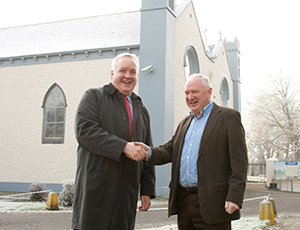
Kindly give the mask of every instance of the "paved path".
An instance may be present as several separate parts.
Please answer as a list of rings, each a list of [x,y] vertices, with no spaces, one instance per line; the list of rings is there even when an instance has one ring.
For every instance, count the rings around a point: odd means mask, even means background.
[[[257,200],[251,200],[247,201],[247,199],[255,197],[265,196],[269,195],[274,199],[278,216],[275,219],[277,223],[273,226],[269,226],[261,229],[267,230],[265,229],[296,230],[300,230],[300,193],[283,192],[278,190],[267,189],[263,183],[247,183],[245,195],[245,199],[242,211],[242,216],[259,215],[259,210],[261,199]]]
[[[265,187],[264,184],[252,183],[248,183],[245,195],[245,200],[242,211],[242,217],[255,216],[258,218],[259,212],[259,206],[262,199],[251,199],[254,198],[271,195],[272,198],[274,198],[278,215],[276,218],[277,225],[264,228],[261,229],[280,229],[287,230],[300,229],[300,210],[299,206],[300,202],[300,193],[281,192],[276,190],[270,190]],[[39,229],[48,230],[65,230],[70,229],[72,216],[71,210],[62,210],[58,211],[48,211],[26,212],[8,212],[0,213],[0,230],[35,230]],[[176,215],[169,218],[167,216],[167,202],[154,202],[151,206],[151,210],[147,212],[137,212],[136,229],[144,229],[169,225],[176,225]]]

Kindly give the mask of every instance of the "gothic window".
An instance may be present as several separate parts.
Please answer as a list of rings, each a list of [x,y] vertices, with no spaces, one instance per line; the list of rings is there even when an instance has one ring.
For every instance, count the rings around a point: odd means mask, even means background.
[[[227,79],[224,77],[222,77],[220,87],[221,101],[221,105],[223,106],[227,106],[227,105],[229,98],[229,91]]]
[[[184,61],[185,73],[187,79],[190,75],[191,75],[195,73],[199,73],[200,71],[198,57],[197,53],[195,49],[192,45],[188,45],[185,51],[184,57]]]
[[[60,144],[64,143],[65,123],[66,101],[65,96],[60,86],[55,83],[49,88],[45,96],[42,107],[43,109],[43,119],[42,142],[44,144]]]

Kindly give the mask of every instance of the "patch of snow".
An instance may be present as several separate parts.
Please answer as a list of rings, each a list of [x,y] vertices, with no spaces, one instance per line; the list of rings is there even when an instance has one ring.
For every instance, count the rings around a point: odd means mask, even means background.
[[[12,211],[16,212],[23,211],[45,211],[46,203],[47,202],[17,202],[1,201],[0,199],[0,212],[8,212]],[[264,227],[268,225],[268,221],[263,221],[259,220],[258,216],[251,216],[247,217],[242,217],[240,220],[232,221],[232,230],[251,230]],[[177,224],[171,224],[173,225],[168,225],[160,227],[138,229],[141,230],[177,230]]]
[[[22,211],[30,211],[45,210],[46,204],[45,202],[6,202],[0,201],[0,212],[3,211],[17,211],[15,212]]]
[[[264,227],[268,225],[268,221],[262,221],[258,219],[258,216],[254,216],[252,217],[242,217],[241,219],[234,221],[232,221],[232,230],[242,230],[240,229],[247,230],[253,230],[259,228]],[[177,230],[177,224],[172,224],[174,225],[169,225],[161,227],[155,228],[145,228],[139,230]]]

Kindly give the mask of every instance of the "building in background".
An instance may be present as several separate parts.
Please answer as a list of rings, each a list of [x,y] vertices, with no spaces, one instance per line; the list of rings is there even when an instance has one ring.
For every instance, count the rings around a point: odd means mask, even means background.
[[[213,88],[213,102],[240,110],[240,98],[239,41],[228,42],[221,38],[215,45],[209,47],[202,37],[192,1],[187,0],[175,7],[175,0],[142,0],[141,10],[137,11],[32,25],[0,29],[0,76],[2,89],[0,98],[1,114],[1,127],[0,134],[1,144],[0,191],[15,191],[26,192],[32,182],[41,182],[46,184],[48,189],[53,189],[60,193],[64,181],[75,178],[77,144],[74,133],[74,122],[76,110],[83,93],[89,88],[99,87],[110,81],[111,60],[118,54],[128,52],[136,54],[140,60],[140,77],[135,92],[141,96],[150,113],[153,138],[155,146],[165,143],[172,137],[174,129],[182,118],[188,115],[189,110],[185,103],[184,94],[184,86],[187,76],[193,73],[202,73],[210,78]],[[157,196],[167,197],[169,192],[170,172],[171,168],[168,164],[163,166],[156,166],[157,182]]]

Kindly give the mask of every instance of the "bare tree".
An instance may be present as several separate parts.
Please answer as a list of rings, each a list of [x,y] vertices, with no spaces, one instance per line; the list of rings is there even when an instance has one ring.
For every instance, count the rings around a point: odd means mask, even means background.
[[[299,100],[300,96],[298,87],[299,85],[296,78],[292,78],[281,73],[275,76],[273,75],[268,76],[268,84],[265,85],[264,90],[259,91],[254,98],[253,101],[248,103],[247,108],[246,124],[247,141],[248,145],[250,162],[260,161],[258,163],[271,157],[275,157],[281,160],[300,160],[299,148],[300,146],[300,107]]]

